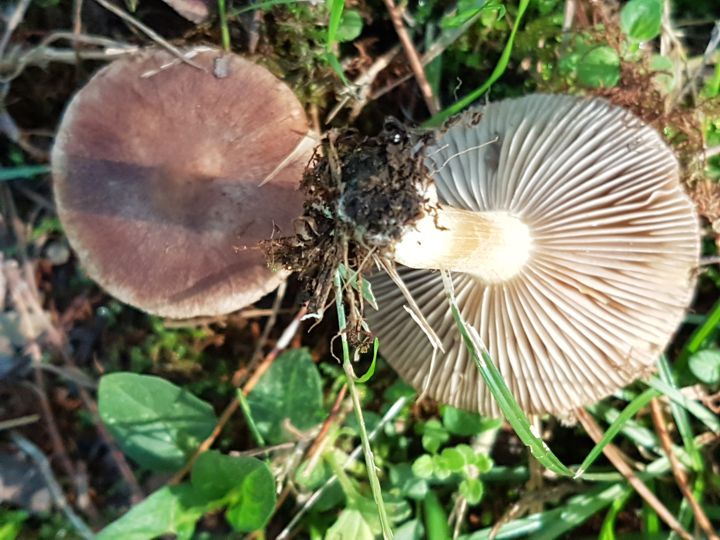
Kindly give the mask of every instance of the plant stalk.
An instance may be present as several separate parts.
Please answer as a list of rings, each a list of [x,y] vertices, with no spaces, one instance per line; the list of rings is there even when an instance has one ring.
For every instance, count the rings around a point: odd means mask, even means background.
[[[347,324],[343,301],[343,293],[340,273],[338,269],[334,275],[335,297],[339,329],[342,347],[343,365],[356,418],[360,431],[361,443],[366,464],[367,472],[373,496],[378,512],[384,540],[391,540],[393,536],[389,520],[382,496],[380,482],[378,478],[372,450],[362,412],[360,397],[355,382],[355,377],[350,358],[350,349],[346,333]]]

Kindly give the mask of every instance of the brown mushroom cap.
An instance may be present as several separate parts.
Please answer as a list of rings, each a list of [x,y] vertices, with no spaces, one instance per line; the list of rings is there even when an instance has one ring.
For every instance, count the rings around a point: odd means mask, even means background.
[[[452,273],[458,303],[466,321],[474,326],[518,402],[527,412],[562,414],[602,398],[650,371],[684,315],[692,296],[699,251],[699,227],[694,207],[679,183],[677,161],[658,133],[627,111],[602,100],[556,95],[536,95],[494,103],[466,115],[448,128],[426,155],[442,205],[485,213],[505,212],[529,226],[532,250],[517,275],[491,284],[469,273]],[[381,311],[370,316],[371,329],[379,336],[381,353],[407,381],[441,402],[497,416],[499,410],[468,354],[450,314],[440,274],[428,270],[400,268],[400,275],[445,348],[431,368],[432,346],[405,310],[406,299],[387,276],[378,274],[371,281]]]
[[[313,146],[306,143],[309,129],[304,111],[291,90],[267,70],[237,56],[213,51],[201,52],[191,59],[205,71],[181,62],[164,51],[152,50],[118,60],[101,70],[72,100],[61,123],[51,157],[58,212],[69,240],[89,275],[117,298],[140,309],[166,317],[188,317],[227,313],[253,302],[276,287],[285,276],[269,270],[257,242],[278,234],[292,234],[292,222],[302,211],[302,196],[297,188]],[[218,77],[214,75],[216,64],[222,56]]]

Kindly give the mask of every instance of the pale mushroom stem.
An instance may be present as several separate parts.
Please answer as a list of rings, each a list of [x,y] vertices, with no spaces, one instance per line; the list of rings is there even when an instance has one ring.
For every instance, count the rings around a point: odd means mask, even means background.
[[[487,283],[498,283],[508,280],[520,272],[529,258],[532,248],[532,240],[529,227],[518,218],[504,211],[492,211],[478,212],[445,206],[427,214],[411,227],[395,246],[394,259],[405,266],[420,269],[440,269],[468,273]]]

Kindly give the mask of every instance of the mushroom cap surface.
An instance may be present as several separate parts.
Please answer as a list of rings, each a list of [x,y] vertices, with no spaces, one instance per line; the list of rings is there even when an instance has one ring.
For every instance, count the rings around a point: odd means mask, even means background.
[[[191,57],[204,71],[182,62],[164,51],[149,50],[113,62],[97,73],[73,99],[65,112],[52,153],[52,167],[57,208],[68,238],[89,276],[122,301],[156,315],[179,318],[228,313],[247,305],[274,289],[286,275],[270,271],[258,243],[276,234],[292,234],[292,221],[302,212],[302,195],[297,188],[313,148],[304,142],[309,130],[304,110],[290,89],[264,68],[235,55],[208,50]]]
[[[529,259],[519,274],[503,283],[487,284],[467,274],[452,273],[458,304],[466,321],[474,326],[517,401],[526,412],[563,414],[600,399],[653,370],[655,364],[681,320],[692,297],[699,254],[699,227],[695,209],[679,183],[677,161],[658,133],[629,112],[604,100],[558,95],[533,95],[490,104],[470,112],[448,127],[426,154],[441,204],[478,211],[507,211],[529,225],[533,243]],[[405,297],[385,274],[375,274],[371,281],[380,310],[369,315],[371,328],[379,338],[381,353],[406,381],[429,395],[440,402],[490,415],[499,415],[499,409],[468,354],[452,318],[439,272],[399,268],[400,276],[445,347],[431,369],[432,345],[404,309]]]

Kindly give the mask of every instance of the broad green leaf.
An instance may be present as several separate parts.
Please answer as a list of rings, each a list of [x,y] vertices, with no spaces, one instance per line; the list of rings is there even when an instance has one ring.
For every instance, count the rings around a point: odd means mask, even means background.
[[[431,456],[426,454],[424,454],[417,458],[414,462],[412,466],[412,472],[418,477],[422,479],[428,479],[432,477],[435,468],[433,460]]]
[[[328,530],[325,536],[325,540],[374,540],[375,536],[369,525],[364,519],[362,513],[356,509],[346,509],[341,512],[336,522]]]
[[[444,467],[454,473],[459,473],[464,469],[466,462],[464,454],[456,448],[445,448],[440,455],[440,457],[444,465]]]
[[[587,87],[594,88],[606,88],[615,86],[620,81],[620,59],[616,51],[612,48],[608,46],[599,46],[590,50],[579,59],[576,70],[577,78],[579,83]]]
[[[211,406],[188,392],[161,378],[131,373],[112,373],[101,378],[98,394],[98,405],[101,418],[127,455],[144,467],[155,470],[172,471],[182,466],[203,440],[209,436],[217,421]]]
[[[307,430],[319,423],[324,417],[322,386],[320,374],[307,349],[302,348],[288,351],[279,357],[265,374],[247,398],[257,429],[269,444],[278,444],[292,439],[283,426],[287,421],[296,429],[302,431]]]
[[[355,10],[349,9],[343,12],[340,23],[337,29],[335,37],[338,42],[348,42],[354,40],[361,34],[363,26],[363,20],[359,12]]]
[[[451,437],[439,421],[435,419],[429,419],[423,427],[422,444],[425,449],[426,450],[431,453],[436,453],[438,449]]]
[[[394,540],[423,540],[425,537],[425,532],[421,521],[414,519],[403,524],[394,531]]]
[[[460,484],[459,489],[460,493],[467,501],[471,505],[476,505],[481,501],[484,493],[484,486],[481,480],[474,478],[465,478]]]
[[[198,493],[208,500],[214,501],[214,506],[227,506],[226,518],[237,532],[249,532],[263,528],[270,518],[274,510],[276,500],[274,479],[267,465],[256,458],[227,456],[215,451],[208,451],[200,455],[193,467],[191,474],[191,483]]]
[[[642,42],[653,39],[659,35],[662,21],[662,0],[630,0],[622,9],[620,15],[620,23],[622,31],[632,40]]]
[[[498,419],[486,419],[476,413],[466,411],[450,406],[445,406],[442,411],[442,420],[445,427],[451,434],[462,436],[470,436],[478,434],[489,429],[498,428],[502,425],[502,420]]]
[[[427,468],[428,464],[423,465],[422,463],[418,466],[422,474],[416,474],[414,471],[414,466],[412,467],[407,463],[401,463],[390,468],[390,479],[393,485],[399,489],[401,496],[416,500],[422,500],[426,496],[428,489],[428,482],[424,479],[432,476],[432,461],[430,458],[429,467],[429,473],[421,469],[425,466]],[[415,464],[424,457],[429,458],[429,456],[425,455],[417,459]]]
[[[15,540],[19,535],[23,528],[23,523],[29,518],[29,514],[23,510],[18,511],[0,510],[0,540]]]
[[[690,370],[697,379],[709,385],[714,385],[720,382],[720,349],[706,349],[695,353],[689,357],[689,366]]]
[[[175,534],[180,539],[191,539],[196,523],[206,510],[207,504],[206,500],[201,496],[187,483],[175,486],[165,487],[155,492],[142,502],[136,505],[122,517],[106,527],[97,535],[96,540],[150,540],[166,534]]]

